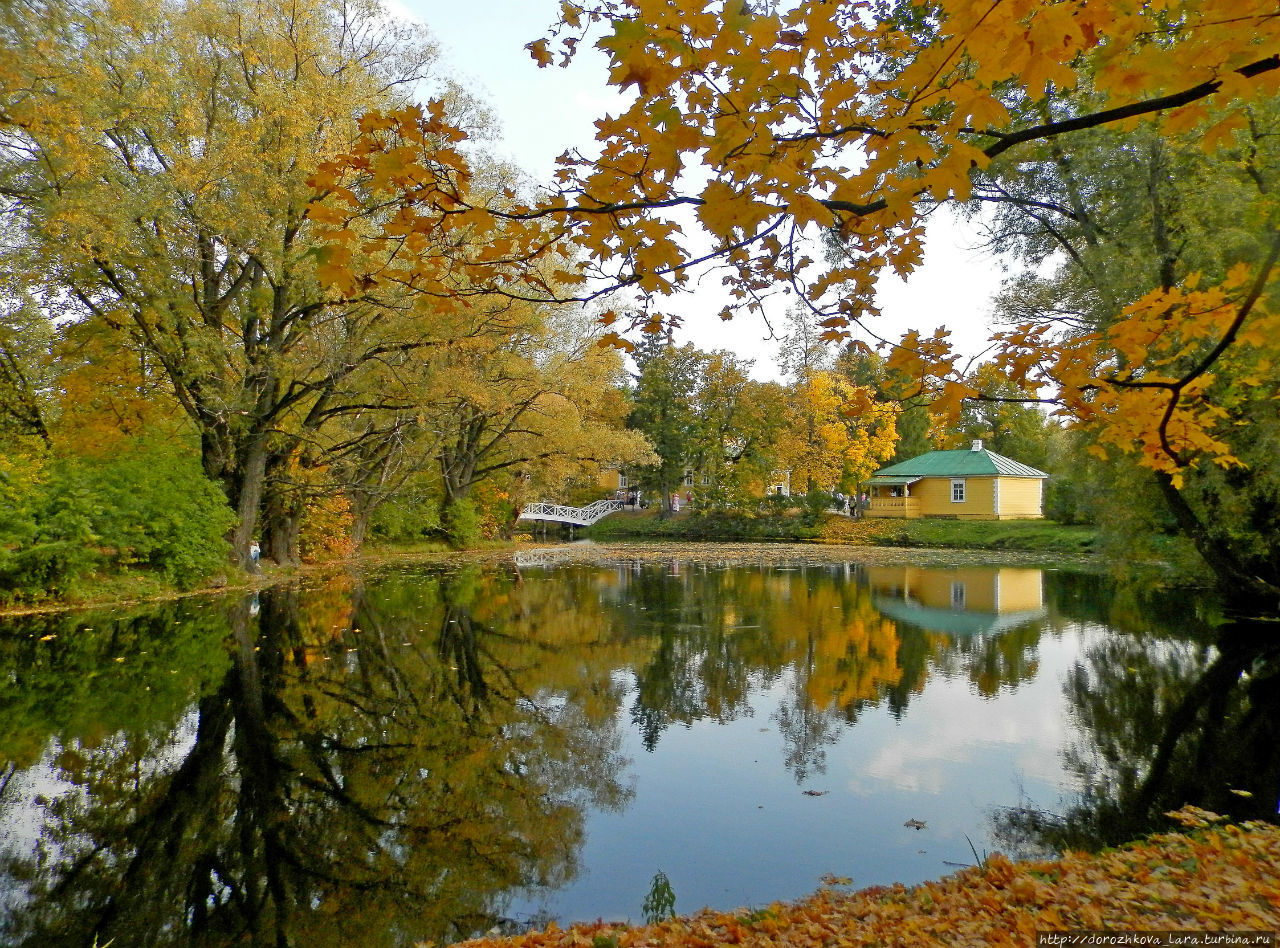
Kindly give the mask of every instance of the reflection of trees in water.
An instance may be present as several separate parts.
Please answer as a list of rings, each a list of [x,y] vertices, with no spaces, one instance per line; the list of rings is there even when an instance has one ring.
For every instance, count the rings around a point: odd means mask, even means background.
[[[991,692],[1034,675],[1039,625],[1026,626],[1008,641],[993,635],[964,644],[947,636],[905,626],[880,614],[858,568],[840,565],[789,569],[684,567],[677,576],[660,567],[646,566],[622,573],[626,594],[618,616],[629,636],[649,636],[657,643],[648,661],[636,671],[636,693],[630,714],[646,749],[653,750],[668,725],[706,719],[725,721],[751,714],[749,696],[754,688],[783,681],[788,689],[772,719],[783,739],[785,764],[799,782],[824,771],[826,750],[865,708],[885,704],[894,716],[901,716],[934,667],[962,671]]]
[[[1039,646],[1045,623],[1039,619],[996,633],[987,633],[946,640],[933,653],[934,671],[943,675],[967,678],[978,694],[986,698],[994,697],[1003,690],[1014,690],[1021,684],[1035,678],[1039,670]]]
[[[0,743],[14,759],[9,791],[56,735],[63,749],[53,766],[72,789],[53,796],[43,859],[21,855],[4,866],[10,884],[29,886],[32,898],[0,934],[17,944],[81,946],[122,934],[119,944],[373,944],[449,938],[494,924],[512,887],[555,884],[574,875],[585,807],[623,803],[617,711],[627,700],[643,741],[652,748],[669,725],[749,717],[753,690],[769,686],[780,696],[774,723],[786,765],[799,782],[822,772],[829,747],[870,706],[901,717],[933,673],[966,677],[982,695],[1013,687],[1035,674],[1043,632],[1132,619],[1141,630],[1186,610],[1097,605],[1098,579],[1047,578],[1050,618],[1000,634],[957,639],[889,619],[877,612],[857,570],[684,567],[680,571],[576,567],[514,580],[466,569],[447,574],[394,573],[363,583],[270,592],[255,617],[246,603],[198,617],[172,608],[95,628],[36,629],[0,643]],[[1080,774],[1098,774],[1076,823],[1095,834],[1113,811],[1157,813],[1191,801],[1236,814],[1276,808],[1275,672],[1255,657],[1234,665],[1205,647],[1103,635],[1070,682],[1070,698],[1097,742],[1074,750]],[[1189,780],[1211,766],[1236,774],[1207,796]],[[1232,735],[1218,746],[1198,733]]]
[[[57,762],[62,778],[77,787],[50,805],[43,863],[30,857],[9,860],[5,874],[29,890],[27,902],[1,932],[16,945],[171,944],[375,945],[460,937],[492,923],[508,890],[519,885],[555,885],[573,875],[586,804],[617,805],[625,798],[614,718],[603,702],[565,700],[560,679],[573,678],[573,689],[609,690],[610,661],[584,666],[576,641],[573,657],[558,663],[567,631],[534,595],[522,603],[524,617],[495,633],[486,613],[510,595],[510,584],[470,576],[302,596],[294,589],[266,592],[256,620],[245,602],[228,609],[231,667],[184,718],[190,725],[158,736],[141,731],[95,748],[71,745]],[[555,626],[557,638],[537,635]]]
[[[1065,757],[1083,789],[1061,814],[1029,806],[996,814],[996,829],[1004,844],[1018,852],[1111,846],[1170,826],[1163,813],[1190,803],[1236,818],[1275,820],[1280,799],[1280,646],[1270,628],[1224,628],[1213,645],[1203,636],[1178,641],[1110,636],[1092,644],[1065,684],[1066,695],[1087,740],[1068,749]]]
[[[630,713],[644,747],[652,752],[666,727],[707,719],[726,722],[751,713],[748,697],[753,688],[778,677],[783,663],[773,650],[774,643],[762,633],[764,619],[761,572],[742,570],[727,571],[688,566],[677,575],[668,575],[664,569],[647,566],[636,572],[625,572],[626,599],[618,614],[627,635],[654,641],[652,655],[635,671],[636,691]]]

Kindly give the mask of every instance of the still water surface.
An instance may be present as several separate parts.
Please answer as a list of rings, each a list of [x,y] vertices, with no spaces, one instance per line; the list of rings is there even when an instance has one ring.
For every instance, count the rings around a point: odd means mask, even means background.
[[[1024,852],[1121,840],[1164,825],[1160,812],[1190,801],[1242,818],[1275,818],[1280,782],[1280,690],[1274,644],[1222,647],[1191,599],[1118,597],[1097,576],[1019,566],[868,564],[775,556],[769,564],[641,559],[606,550],[598,562],[381,571],[311,586],[123,612],[13,621],[0,637],[0,943],[16,945],[206,945],[407,945],[551,920],[642,919],[642,905],[657,871],[669,878],[678,909],[757,907],[807,894],[832,875],[862,885],[936,878],[988,851]]]

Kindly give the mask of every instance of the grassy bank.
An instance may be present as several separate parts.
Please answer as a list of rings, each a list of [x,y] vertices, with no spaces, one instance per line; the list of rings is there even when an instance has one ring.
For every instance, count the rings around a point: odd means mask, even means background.
[[[473,550],[459,551],[440,541],[423,541],[407,544],[368,543],[355,557],[280,567],[264,560],[259,574],[251,574],[233,566],[181,588],[168,581],[157,571],[143,568],[107,571],[78,578],[74,586],[64,592],[31,593],[7,602],[0,600],[0,616],[20,615],[127,605],[236,591],[249,591],[357,566],[364,567],[464,556],[481,556],[512,548],[512,543],[488,543]]]
[[[651,540],[676,543],[747,542],[796,543],[1058,554],[1095,553],[1097,533],[1089,528],[1064,526],[1046,521],[967,522],[940,520],[857,520],[835,515],[823,515],[816,524],[808,525],[799,514],[749,517],[685,512],[665,519],[650,511],[617,513],[579,534],[601,542]],[[242,589],[249,590],[338,569],[457,557],[478,557],[512,548],[512,543],[493,542],[473,550],[457,551],[440,542],[422,541],[411,545],[369,543],[352,559],[280,568],[264,562],[261,574],[252,575],[231,567],[185,590],[168,583],[158,572],[144,569],[116,571],[82,577],[65,595],[29,596],[0,606],[0,616],[137,603]]]
[[[750,517],[690,512],[664,517],[652,511],[626,512],[610,516],[589,529],[585,534],[599,541],[658,539],[681,541],[764,541],[844,543],[861,545],[1004,551],[1009,550],[1054,553],[1088,553],[1097,551],[1098,535],[1094,528],[1062,525],[1049,521],[968,521],[933,519],[905,520],[855,519],[826,513],[813,525],[799,514]]]

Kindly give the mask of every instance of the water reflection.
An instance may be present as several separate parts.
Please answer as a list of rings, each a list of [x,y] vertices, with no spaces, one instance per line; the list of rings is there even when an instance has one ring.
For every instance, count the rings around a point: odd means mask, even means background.
[[[1082,723],[1081,739],[1063,751],[1069,769],[1076,775],[1079,790],[1054,809],[1030,802],[996,814],[996,832],[1008,850],[1026,854],[1116,845],[1170,826],[1165,814],[1190,802],[1240,821],[1258,819],[1275,821],[1280,807],[1280,646],[1271,627],[1238,625],[1221,629],[1215,637],[1157,638],[1143,635],[1101,638],[1090,645],[1063,685],[1070,708]]]
[[[13,624],[0,632],[0,918],[0,944],[51,945],[390,945],[448,941],[531,917],[636,916],[656,871],[665,870],[684,909],[766,902],[811,891],[824,871],[855,875],[860,884],[940,876],[998,806],[994,843],[1031,848],[1116,839],[1152,828],[1162,811],[1193,801],[1236,816],[1274,815],[1280,778],[1276,644],[1213,635],[1187,602],[1108,596],[1098,578],[1029,569],[878,567],[810,563],[767,567],[622,562],[551,569],[400,571],[212,603]],[[928,834],[902,828],[907,816],[928,819]],[[1033,798],[1013,808],[1015,779]]]
[[[35,855],[9,852],[5,867],[13,913],[2,930],[10,943],[40,945],[131,944],[399,945],[423,939],[455,939],[493,925],[507,890],[520,885],[561,885],[575,873],[585,807],[616,807],[627,799],[610,703],[565,700],[576,691],[609,691],[608,663],[580,663],[583,641],[547,611],[555,604],[523,598],[526,623],[495,630],[487,620],[491,605],[511,584],[486,583],[487,603],[477,604],[478,576],[467,573],[413,583],[383,582],[374,593],[362,586],[264,592],[256,618],[245,600],[219,613],[231,645],[223,676],[209,681],[197,701],[161,725],[122,721],[119,735],[95,745],[62,733],[27,785],[44,785],[44,830]]]

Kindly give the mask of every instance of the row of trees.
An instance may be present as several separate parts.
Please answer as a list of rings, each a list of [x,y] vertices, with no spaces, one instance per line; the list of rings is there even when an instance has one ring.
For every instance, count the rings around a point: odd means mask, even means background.
[[[919,260],[925,217],[945,203],[994,208],[992,244],[1026,262],[1005,300],[986,376],[965,370],[943,334],[884,333],[889,384],[824,392],[811,372],[806,400],[843,399],[850,419],[885,401],[924,400],[953,427],[984,404],[1047,402],[1078,431],[1074,454],[1089,452],[1123,474],[1123,501],[1150,493],[1231,595],[1271,608],[1280,594],[1275,514],[1273,368],[1277,351],[1274,92],[1280,71],[1280,18],[1266,0],[1182,0],[1130,7],[1097,0],[1035,7],[969,0],[861,5],[805,0],[782,9],[718,0],[567,1],[552,36],[529,47],[543,65],[594,35],[611,62],[610,81],[630,95],[627,114],[599,123],[600,157],[568,156],[552,193],[535,194],[485,153],[483,111],[435,69],[429,43],[386,19],[373,3],[142,3],[125,10],[93,0],[17,0],[0,10],[0,193],[4,215],[4,428],[57,453],[57,423],[81,410],[69,373],[131,424],[197,444],[203,475],[219,484],[235,513],[234,550],[246,564],[253,536],[282,562],[298,556],[309,510],[349,521],[356,540],[386,500],[430,473],[447,529],[459,537],[475,528],[472,485],[503,470],[551,481],[579,460],[640,460],[645,445],[610,425],[625,411],[612,386],[591,384],[621,371],[554,303],[591,301],[620,287],[640,294],[630,324],[658,338],[672,319],[657,308],[662,296],[695,286],[702,263],[720,265],[735,310],[760,310],[775,292],[797,293],[825,340],[842,341],[855,324],[876,337],[874,283],[884,269],[908,274]],[[82,348],[77,366],[44,358],[51,334]],[[877,454],[885,427],[867,422],[863,456]],[[815,415],[800,428],[810,447],[822,434]],[[637,343],[609,330],[605,341],[633,350]],[[426,87],[434,96],[425,108],[410,101]]]
[[[794,367],[785,382],[759,382],[749,376],[753,364],[726,351],[704,352],[689,344],[677,347],[668,336],[645,338],[633,353],[636,366],[629,423],[649,438],[659,459],[658,464],[631,472],[638,482],[665,501],[677,489],[683,494],[686,474],[693,471],[700,509],[741,511],[755,508],[769,486],[786,472],[793,491],[850,489],[893,456],[898,443],[896,421],[901,409],[897,403],[878,399],[875,390],[834,367],[825,351],[813,350],[813,359]],[[795,330],[783,343],[784,355],[796,348],[807,323],[796,313]]]
[[[752,363],[725,351],[707,352],[673,343],[670,335],[643,337],[633,353],[637,370],[629,394],[632,404],[629,424],[643,432],[653,444],[659,463],[627,472],[639,484],[666,499],[692,471],[701,509],[754,510],[770,484],[788,481],[792,492],[857,493],[876,469],[935,449],[965,447],[978,438],[991,450],[1054,473],[1053,515],[1066,520],[1093,520],[1084,497],[1091,489],[1079,474],[1090,464],[1078,439],[1042,408],[1018,399],[1016,390],[992,363],[978,363],[969,371],[970,384],[991,397],[967,400],[956,417],[939,417],[927,396],[903,398],[884,357],[854,344],[837,347],[821,339],[822,330],[803,308],[792,308],[779,343],[777,363],[786,375],[779,383],[752,380]]]
[[[249,566],[252,542],[281,564],[328,545],[339,552],[361,542],[388,504],[410,503],[415,533],[439,527],[460,543],[474,538],[479,527],[472,491],[489,480],[497,493],[557,482],[583,463],[644,460],[644,440],[622,429],[621,357],[597,346],[594,318],[470,286],[465,261],[476,245],[462,230],[415,247],[420,258],[440,261],[439,280],[429,286],[370,280],[339,293],[325,279],[339,254],[318,238],[317,194],[311,181],[326,159],[354,145],[365,113],[402,108],[426,88],[438,94],[437,116],[472,137],[466,193],[476,202],[520,186],[516,172],[486,157],[487,118],[476,102],[439,71],[428,35],[394,23],[374,1],[305,0],[301,3],[153,0],[124,7],[88,0],[19,1],[0,9],[0,203],[3,227],[0,297],[0,481],[5,509],[21,516],[0,518],[0,569],[14,585],[57,585],[79,570],[53,554],[75,545],[95,560],[136,561],[146,546],[106,527],[123,512],[104,492],[88,492],[76,517],[66,497],[83,487],[68,471],[127,457],[172,487],[165,495],[206,497],[205,480],[217,485],[234,516],[229,531],[237,560]],[[147,533],[161,520],[192,517],[158,495],[148,508],[128,514]],[[196,532],[216,537],[229,529],[220,505],[204,505]],[[561,248],[518,279],[551,282]],[[374,273],[390,255],[366,254],[361,266]]]
[[[525,205],[454,208],[457,192],[429,207],[420,184],[433,170],[405,144],[430,123],[417,116],[390,116],[335,166],[335,181],[362,182],[406,212],[416,228],[443,214],[471,214],[497,228],[527,226],[575,241],[595,273],[642,296],[630,326],[658,332],[673,319],[661,299],[697,285],[707,264],[718,268],[732,300],[721,315],[764,308],[771,294],[796,292],[832,342],[860,329],[890,346],[888,365],[907,393],[929,397],[936,412],[955,418],[972,399],[999,397],[1046,402],[1081,431],[1094,454],[1147,470],[1153,492],[1227,592],[1248,608],[1273,609],[1280,598],[1280,563],[1274,552],[1274,497],[1265,446],[1274,418],[1274,367],[1280,323],[1275,297],[1280,244],[1276,223],[1273,111],[1280,65],[1280,17],[1266,0],[1191,0],[1119,5],[1101,0],[1033,6],[975,0],[862,4],[808,0],[782,6],[711,0],[596,0],[564,3],[549,36],[528,45],[540,65],[567,64],[589,36],[610,60],[610,82],[629,96],[624,114],[598,122],[598,159],[569,155],[552,196]],[[995,337],[989,358],[1014,395],[977,388],[945,334],[876,325],[875,282],[886,269],[906,276],[920,262],[926,217],[943,204],[997,206],[995,243],[1033,265],[1008,299],[1011,324]],[[384,245],[393,229],[362,238],[348,227],[331,232],[335,245],[353,253]],[[822,231],[836,252],[827,266],[811,248]]]

